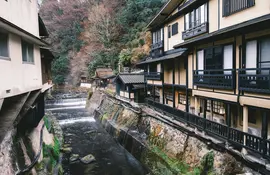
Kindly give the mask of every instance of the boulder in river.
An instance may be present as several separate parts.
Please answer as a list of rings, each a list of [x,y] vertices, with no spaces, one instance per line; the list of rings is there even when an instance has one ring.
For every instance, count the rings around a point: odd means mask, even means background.
[[[61,147],[61,152],[69,154],[72,152],[72,148],[70,147],[63,147],[62,149]]]
[[[69,159],[70,163],[74,163],[75,162],[79,159],[79,155],[77,154],[72,154],[70,158]]]
[[[89,164],[95,161],[95,157],[91,154],[88,155],[80,159],[82,163],[87,164]]]

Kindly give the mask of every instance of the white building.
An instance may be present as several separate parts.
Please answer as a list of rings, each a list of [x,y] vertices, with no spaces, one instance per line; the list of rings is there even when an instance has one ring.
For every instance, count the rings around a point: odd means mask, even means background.
[[[43,117],[44,109],[44,92],[50,87],[46,81],[48,82],[49,78],[45,75],[48,71],[50,61],[53,57],[47,49],[43,49],[48,45],[40,38],[48,36],[46,29],[41,19],[38,14],[38,5],[37,0],[1,0],[0,3],[0,143],[9,128],[18,124],[25,115],[29,115],[34,116],[26,123],[33,125]]]

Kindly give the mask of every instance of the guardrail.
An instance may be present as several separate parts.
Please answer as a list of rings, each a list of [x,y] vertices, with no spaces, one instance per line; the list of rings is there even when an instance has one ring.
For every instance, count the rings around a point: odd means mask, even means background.
[[[174,116],[181,121],[186,123],[190,125],[188,126],[194,127],[209,134],[213,136],[213,135],[228,141],[229,142],[250,150],[260,154],[270,160],[270,140],[266,140],[261,137],[256,136],[236,129],[220,123],[215,122],[199,116],[179,110],[152,100],[153,99],[147,98],[146,97],[146,102],[153,107],[161,110],[170,114]]]
[[[202,87],[218,88],[223,89],[235,89],[235,81],[236,79],[235,74],[235,70],[233,69],[219,69],[217,70],[195,70],[194,73],[194,78],[193,80],[195,85]]]
[[[149,80],[161,80],[162,78],[163,73],[159,72],[147,72],[146,74],[145,72],[146,79]]]
[[[239,69],[239,89],[244,91],[253,92],[257,92],[270,93],[270,68],[249,68],[245,69]]]

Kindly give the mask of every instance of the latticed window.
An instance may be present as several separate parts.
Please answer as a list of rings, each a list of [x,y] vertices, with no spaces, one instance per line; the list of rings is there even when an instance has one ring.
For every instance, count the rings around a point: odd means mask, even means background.
[[[228,16],[235,13],[243,10],[246,9],[255,5],[255,0],[223,0],[223,17]]]

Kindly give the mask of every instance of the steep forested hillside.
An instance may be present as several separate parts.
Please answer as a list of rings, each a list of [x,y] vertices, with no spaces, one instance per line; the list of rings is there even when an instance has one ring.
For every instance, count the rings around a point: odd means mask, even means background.
[[[40,14],[49,30],[50,36],[47,41],[51,43],[53,51],[56,53],[56,58],[53,64],[53,68],[54,82],[60,84],[66,80],[70,81],[74,84],[77,84],[81,74],[89,73],[89,76],[93,75],[95,68],[99,66],[111,66],[117,73],[117,66],[119,62],[127,66],[131,65],[149,53],[151,42],[151,37],[150,33],[146,31],[146,25],[167,0],[85,0],[43,0],[40,9]]]

